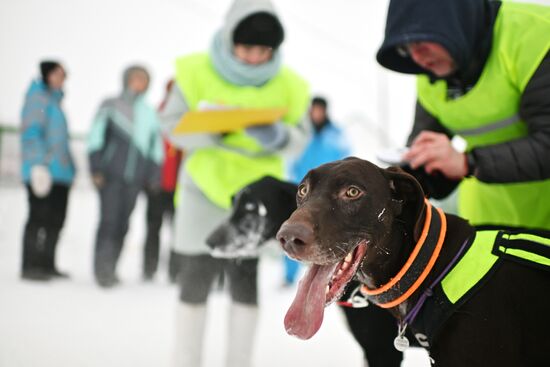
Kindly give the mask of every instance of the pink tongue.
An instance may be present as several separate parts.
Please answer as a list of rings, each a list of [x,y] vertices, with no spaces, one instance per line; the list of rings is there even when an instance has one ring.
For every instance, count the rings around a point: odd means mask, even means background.
[[[286,330],[288,334],[296,336],[301,339],[309,339],[317,332],[322,324],[326,299],[326,288],[335,268],[336,264],[331,265],[312,265],[308,270],[304,277],[299,284],[296,296],[285,317],[284,321]]]

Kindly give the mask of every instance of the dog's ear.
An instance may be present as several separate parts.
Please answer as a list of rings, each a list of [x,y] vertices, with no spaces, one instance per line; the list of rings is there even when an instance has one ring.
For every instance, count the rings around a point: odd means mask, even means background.
[[[390,167],[384,170],[384,174],[388,180],[392,194],[396,211],[395,212],[405,218],[405,221],[409,223],[414,222],[413,234],[415,241],[419,238],[424,225],[423,214],[425,208],[424,197],[424,193],[421,186],[415,178],[398,167]]]

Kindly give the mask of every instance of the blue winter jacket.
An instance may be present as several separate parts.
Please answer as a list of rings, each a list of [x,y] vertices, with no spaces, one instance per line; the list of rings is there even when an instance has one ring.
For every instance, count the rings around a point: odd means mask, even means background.
[[[29,183],[31,168],[35,165],[44,165],[48,167],[54,183],[71,185],[75,175],[75,168],[69,145],[69,138],[67,122],[60,105],[64,93],[59,90],[50,90],[42,80],[34,80],[27,91],[21,117],[22,122],[21,131],[22,166],[22,178],[25,183]]]
[[[342,159],[350,154],[343,134],[341,130],[335,126],[329,121],[321,130],[313,135],[311,140],[298,160],[292,165],[290,174],[292,181],[299,183],[308,172],[310,170],[320,165],[333,161]]]

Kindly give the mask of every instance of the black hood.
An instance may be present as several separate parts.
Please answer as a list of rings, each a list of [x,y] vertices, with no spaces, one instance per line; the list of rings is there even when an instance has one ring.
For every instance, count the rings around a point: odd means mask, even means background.
[[[416,74],[427,74],[434,78],[430,73],[416,64],[410,57],[399,55],[397,47],[413,42],[427,41],[438,43],[448,51],[457,65],[457,69],[460,74],[472,74],[472,64],[483,65],[490,50],[493,24],[501,2],[485,0],[390,0],[386,24],[385,39],[376,56],[379,63],[388,69],[403,73]],[[479,74],[480,70],[473,72]]]

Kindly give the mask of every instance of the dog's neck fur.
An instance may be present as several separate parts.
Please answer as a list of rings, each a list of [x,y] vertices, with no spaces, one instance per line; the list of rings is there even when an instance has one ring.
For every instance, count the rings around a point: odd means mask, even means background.
[[[410,255],[420,235],[415,232],[415,224],[409,224],[414,222],[403,220],[398,217],[394,220],[385,236],[374,240],[373,242],[372,251],[382,252],[391,255],[383,263],[378,256],[371,256],[367,253],[363,269],[367,269],[364,273],[365,278],[364,281],[370,288],[378,288],[389,282],[399,271],[403,267]],[[421,210],[419,223],[424,223],[426,215],[425,210]]]

